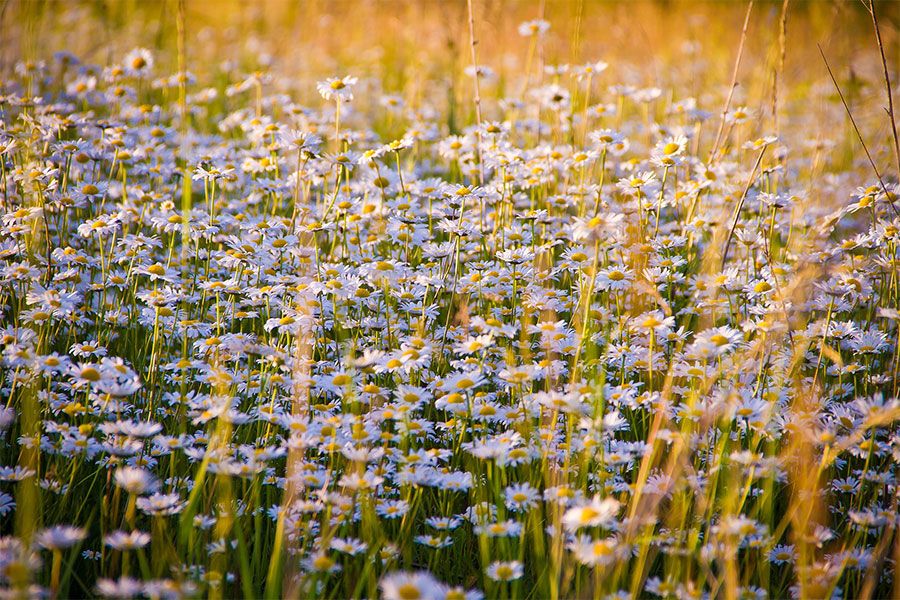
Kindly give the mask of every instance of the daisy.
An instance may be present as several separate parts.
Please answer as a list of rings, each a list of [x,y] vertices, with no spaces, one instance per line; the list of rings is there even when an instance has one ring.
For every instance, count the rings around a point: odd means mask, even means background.
[[[8,494],[4,492],[0,492],[0,516],[4,516],[8,514],[15,509],[16,503],[13,497]]]
[[[597,276],[597,289],[604,291],[619,291],[628,289],[632,285],[634,278],[633,272],[625,267],[611,267],[600,270]]]
[[[519,536],[522,530],[522,524],[513,520],[508,520],[493,523],[477,525],[473,528],[476,535],[484,535],[491,538],[500,537],[515,537]]]
[[[665,316],[660,310],[655,310],[644,313],[633,319],[634,325],[641,330],[650,332],[654,332],[657,336],[664,338],[668,332],[674,327],[675,321],[673,316]]]
[[[116,470],[115,477],[115,481],[117,486],[122,488],[130,494],[139,495],[154,491],[157,487],[157,483],[155,477],[148,471],[143,469],[131,467],[123,467]]]
[[[317,90],[322,97],[326,100],[335,100],[339,102],[350,102],[353,98],[353,93],[352,88],[358,82],[358,78],[353,76],[345,76],[341,78],[329,78],[323,81],[317,82]]]
[[[79,363],[70,367],[69,374],[73,381],[74,387],[81,387],[89,385],[97,385],[104,377],[102,370],[98,364],[94,363]]]
[[[563,525],[569,530],[575,530],[586,527],[608,527],[613,524],[621,504],[613,498],[602,498],[595,496],[590,503],[570,508],[566,511],[563,517]]]
[[[520,36],[527,37],[543,37],[550,28],[550,24],[547,20],[540,19],[521,22],[518,27],[518,32]]]
[[[477,388],[487,382],[484,376],[481,372],[475,371],[461,371],[449,375],[442,380],[441,389],[449,393],[455,393],[466,394],[472,392]]]
[[[692,347],[695,351],[699,350],[702,355],[709,356],[719,356],[730,352],[736,348],[743,342],[743,334],[739,331],[727,326],[723,326],[706,330],[697,335]]]
[[[348,538],[340,538],[336,537],[331,540],[329,544],[331,548],[340,552],[353,556],[357,555],[365,551],[368,546],[366,543],[356,539]]]
[[[65,549],[70,547],[85,539],[87,535],[86,529],[67,525],[59,525],[42,530],[37,533],[35,537],[35,543],[39,546],[46,549],[56,551]]]
[[[145,587],[143,582],[128,576],[124,576],[116,580],[105,578],[101,578],[97,580],[96,591],[98,595],[107,598],[131,598],[136,597],[141,594]]]
[[[440,583],[430,573],[422,571],[410,572],[400,571],[389,573],[381,578],[379,585],[385,600],[439,600],[444,598],[445,593]]]
[[[518,561],[495,561],[488,566],[485,570],[486,575],[493,581],[503,582],[512,581],[521,578],[524,573],[523,565]]]
[[[73,344],[69,351],[74,356],[83,358],[94,357],[104,357],[107,353],[107,349],[99,344],[96,340],[92,340],[79,343]]]
[[[120,531],[116,531],[108,534],[104,538],[104,543],[112,548],[116,550],[133,550],[145,547],[150,541],[150,535],[146,533],[138,531],[126,532]]]
[[[796,559],[796,553],[793,545],[777,545],[770,550],[768,554],[769,561],[776,565],[787,564],[792,564]]]
[[[148,50],[144,48],[135,48],[125,55],[123,61],[123,65],[127,73],[132,76],[139,77],[144,77],[148,75],[152,72],[154,65],[154,59],[152,53]]]
[[[619,541],[615,538],[609,538],[594,540],[587,536],[579,536],[567,546],[581,564],[594,567],[608,565],[615,561],[621,552]]]

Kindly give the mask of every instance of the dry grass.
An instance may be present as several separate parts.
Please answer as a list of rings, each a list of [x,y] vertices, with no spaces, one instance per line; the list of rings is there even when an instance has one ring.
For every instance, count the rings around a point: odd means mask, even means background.
[[[896,206],[900,158],[891,95],[900,47],[893,3],[767,2],[221,1],[5,2],[0,6],[0,400],[0,586],[12,595],[466,598],[747,597],[896,597],[900,344],[900,220]]]

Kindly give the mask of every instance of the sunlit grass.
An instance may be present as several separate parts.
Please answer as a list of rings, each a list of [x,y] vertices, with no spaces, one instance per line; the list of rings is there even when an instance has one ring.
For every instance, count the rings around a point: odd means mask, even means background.
[[[898,169],[900,156],[889,99],[896,77],[897,33],[887,7],[817,3],[378,3],[12,3],[3,5],[0,80],[0,349],[0,583],[10,596],[350,598],[893,597],[895,588],[900,344]]]

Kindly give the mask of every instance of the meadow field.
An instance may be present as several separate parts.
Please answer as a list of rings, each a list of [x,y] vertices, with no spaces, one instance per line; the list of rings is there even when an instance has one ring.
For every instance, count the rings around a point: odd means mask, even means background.
[[[894,93],[900,74],[900,3],[890,1],[300,0],[0,0],[0,598],[283,598],[416,600],[670,598],[899,598],[900,462],[900,155]]]

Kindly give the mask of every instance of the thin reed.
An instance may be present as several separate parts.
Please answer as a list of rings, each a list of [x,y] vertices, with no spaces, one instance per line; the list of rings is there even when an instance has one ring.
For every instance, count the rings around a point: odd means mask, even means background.
[[[292,598],[872,598],[897,597],[898,526],[900,261],[900,155],[894,111],[899,20],[891,3],[679,2],[239,2],[4,2],[0,7],[0,583],[3,597]]]

